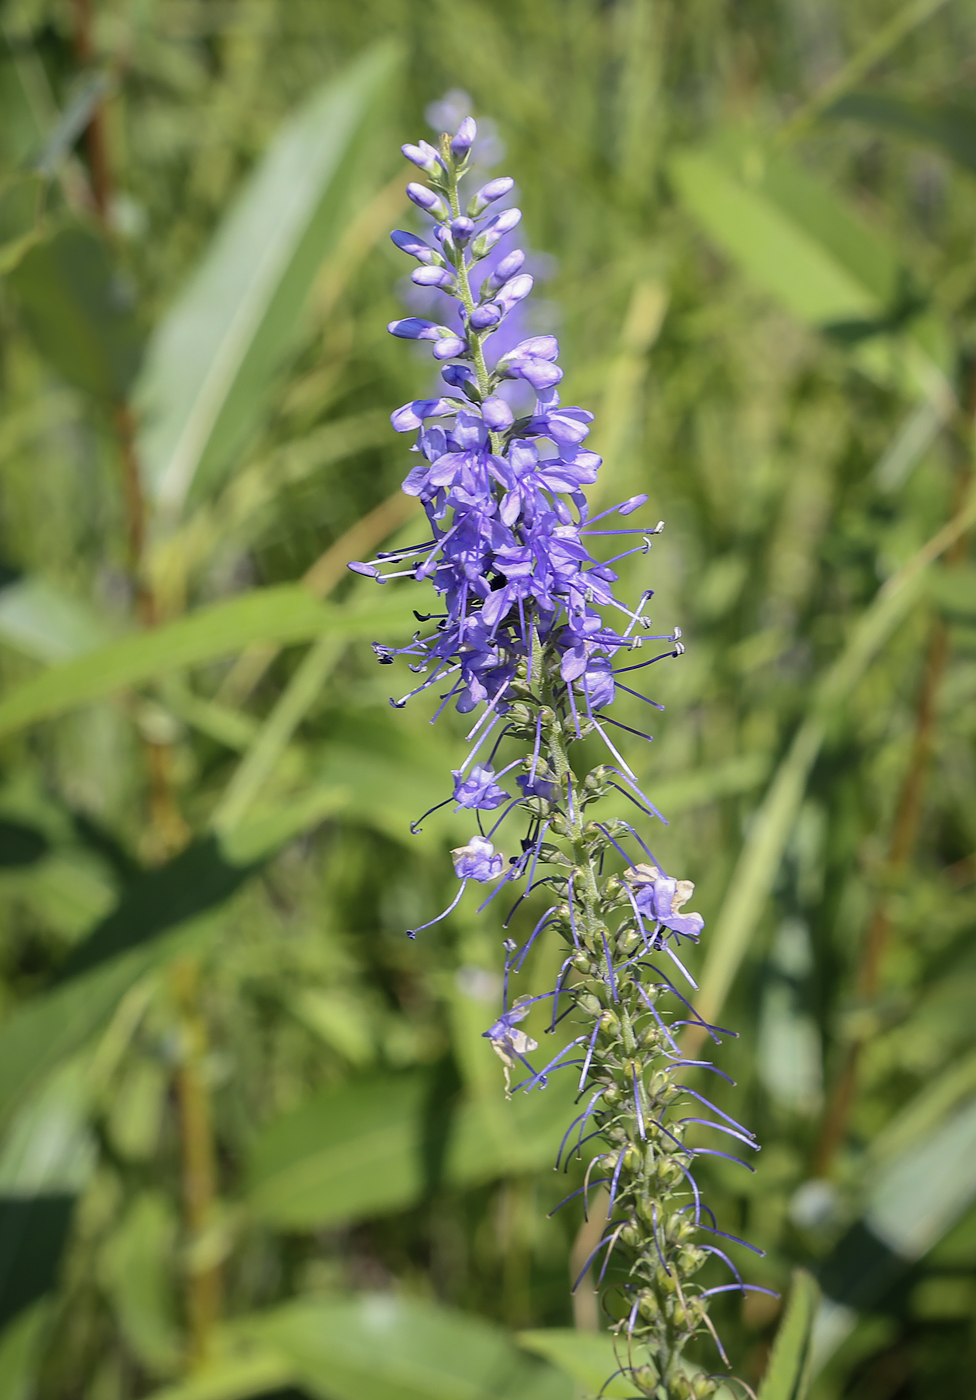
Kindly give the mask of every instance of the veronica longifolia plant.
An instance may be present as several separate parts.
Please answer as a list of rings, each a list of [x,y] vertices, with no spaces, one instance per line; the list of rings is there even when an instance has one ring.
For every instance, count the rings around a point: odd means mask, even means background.
[[[454,325],[410,317],[390,323],[394,336],[429,342],[447,392],[402,406],[391,416],[395,430],[416,432],[419,459],[402,488],[422,501],[431,529],[428,541],[349,567],[379,581],[405,576],[432,583],[440,605],[407,647],[373,647],[383,664],[405,655],[422,681],[394,706],[431,687],[445,688],[437,714],[448,704],[474,716],[467,758],[453,773],[452,803],[477,814],[478,832],[452,854],[459,888],[448,908],[421,928],[438,922],[457,906],[469,884],[492,887],[481,908],[512,887],[521,887],[505,925],[533,889],[544,889],[553,901],[523,942],[505,941],[505,1007],[485,1034],[503,1062],[508,1091],[542,1089],[557,1068],[577,1076],[581,1110],[566,1132],[556,1161],[596,1140],[581,1193],[606,1185],[607,1225],[590,1259],[603,1283],[612,1254],[627,1267],[605,1298],[618,1344],[619,1365],[641,1394],[674,1400],[714,1395],[717,1380],[685,1368],[681,1357],[689,1341],[707,1328],[723,1353],[707,1313],[711,1295],[747,1287],[716,1239],[728,1240],[701,1199],[693,1168],[700,1154],[732,1155],[685,1141],[692,1123],[719,1130],[730,1147],[756,1148],[754,1136],[681,1080],[691,1065],[674,1036],[697,1015],[676,982],[691,982],[678,953],[683,941],[698,942],[704,919],[684,910],[694,886],[664,872],[630,821],[600,819],[598,803],[614,788],[644,819],[658,815],[611,738],[612,727],[629,728],[606,714],[619,688],[637,696],[621,678],[683,650],[679,631],[654,636],[644,611],[650,591],[632,608],[614,596],[616,560],[649,549],[654,530],[605,527],[607,516],[629,516],[647,501],[642,494],[591,518],[583,488],[596,480],[601,458],[583,447],[592,414],[560,403],[557,341],[550,335],[531,336],[491,363],[490,337],[533,287],[520,250],[508,251],[478,283],[477,266],[520,221],[519,210],[500,206],[513,189],[512,179],[492,179],[463,202],[460,189],[477,129],[468,117],[453,137],[402,149],[430,182],[408,184],[409,199],[434,220],[431,239],[394,230],[393,243],[418,261],[413,282],[445,291],[460,304]],[[509,978],[547,927],[562,937],[567,950],[554,989],[508,1001]],[[579,1032],[541,1069],[528,1058],[539,1047],[519,1026],[535,1003],[551,1002],[550,1029],[569,1014]],[[608,759],[581,777],[570,762],[572,744],[593,733],[604,742]],[[502,386],[517,379],[534,391],[533,411],[517,418]],[[729,1268],[734,1281],[702,1286],[698,1274],[712,1256]],[[504,858],[499,829],[519,818],[523,824],[515,855]],[[622,551],[602,561],[589,552],[613,536],[627,539]],[[498,767],[503,746],[517,754]]]

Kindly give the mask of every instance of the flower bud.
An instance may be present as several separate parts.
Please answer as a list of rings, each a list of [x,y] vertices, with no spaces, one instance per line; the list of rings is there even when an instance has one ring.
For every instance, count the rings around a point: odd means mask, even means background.
[[[435,359],[442,360],[456,357],[464,353],[467,349],[467,342],[456,334],[450,333],[437,341],[434,346],[433,353]]]
[[[415,235],[402,230],[393,230],[390,235],[391,239],[396,246],[425,264],[443,265],[440,255],[435,252],[421,239]]]
[[[510,278],[520,271],[525,261],[525,253],[519,248],[509,253],[500,261],[495,269],[482,283],[481,295],[489,295],[503,285]]]
[[[469,319],[471,327],[476,330],[484,330],[496,325],[503,319],[503,314],[499,307],[490,302],[474,308]]]
[[[514,187],[514,180],[510,177],[498,177],[488,182],[477,191],[470,201],[468,207],[468,214],[475,218],[490,204],[507,195]]]
[[[457,133],[451,141],[450,146],[451,153],[457,158],[466,156],[477,137],[477,127],[473,118],[467,115],[460,124]]]
[[[444,165],[435,149],[425,141],[421,141],[418,145],[406,144],[400,147],[402,154],[410,161],[430,175],[440,176],[444,169]]]
[[[412,182],[406,186],[407,196],[413,203],[428,213],[441,220],[446,220],[450,217],[448,208],[444,201],[436,194],[425,186]]]
[[[454,287],[454,278],[451,272],[445,268],[440,268],[432,266],[414,269],[411,275],[411,281],[417,285],[447,289]]]
[[[499,240],[517,226],[521,218],[521,211],[516,208],[512,208],[504,211],[491,220],[482,232],[471,245],[472,255],[475,259],[483,258]]]

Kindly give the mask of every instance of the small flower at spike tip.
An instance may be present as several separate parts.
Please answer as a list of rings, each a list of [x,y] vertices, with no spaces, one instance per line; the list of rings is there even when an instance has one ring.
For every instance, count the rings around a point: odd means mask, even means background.
[[[641,862],[624,876],[634,888],[635,902],[640,912],[669,929],[690,938],[698,939],[704,925],[704,920],[699,913],[680,914],[682,907],[691,897],[694,891],[693,881],[676,880],[666,876],[655,866]]]
[[[495,851],[493,843],[485,837],[474,835],[465,846],[455,849],[451,852],[456,873],[459,879],[465,880],[470,878],[482,883],[497,878],[502,872],[504,865],[504,857]]]

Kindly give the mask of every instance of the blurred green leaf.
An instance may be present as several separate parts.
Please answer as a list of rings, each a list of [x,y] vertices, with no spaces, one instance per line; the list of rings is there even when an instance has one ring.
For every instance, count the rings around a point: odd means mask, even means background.
[[[815,1368],[827,1359],[853,1327],[858,1313],[873,1310],[891,1287],[948,1232],[976,1197],[976,1100],[971,1100],[894,1156],[884,1160],[867,1184],[865,1208],[861,1217],[841,1238],[817,1272],[824,1297],[814,1332]]]
[[[970,618],[976,616],[976,566],[956,566],[931,569],[927,582],[927,589],[930,597],[938,608],[951,616]]]
[[[393,82],[398,59],[388,44],[372,48],[336,79],[321,87],[283,128],[236,199],[189,286],[155,331],[136,396],[144,417],[139,446],[148,494],[171,516],[179,513],[188,497],[202,495],[216,483],[259,420],[273,374],[294,343],[307,294],[321,262],[335,246],[364,192],[364,176],[376,168],[367,158]]]
[[[244,1400],[251,1396],[287,1395],[297,1378],[296,1368],[288,1358],[274,1350],[249,1347],[244,1356],[221,1356],[180,1383],[152,1393],[151,1400]]]
[[[170,928],[197,916],[226,900],[252,873],[253,867],[229,862],[215,837],[206,837],[195,842],[162,866],[146,871],[124,889],[118,904],[70,954],[60,970],[59,981],[64,982],[89,971],[99,964],[152,940]]]
[[[356,610],[322,604],[300,585],[284,585],[256,590],[204,607],[186,617],[160,627],[124,637],[41,674],[0,700],[0,736],[179,668],[204,664],[239,650],[253,642],[298,642],[323,634],[345,639],[388,636],[407,630],[412,615],[406,599],[395,593],[385,594],[383,601]]]
[[[39,861],[48,849],[48,843],[44,836],[34,828],[0,818],[0,868],[31,866]]]
[[[40,237],[41,227],[39,222],[42,198],[47,183],[41,176],[19,173],[0,184],[0,276],[11,272]]]
[[[901,97],[892,94],[863,91],[851,93],[839,99],[823,114],[827,118],[852,119],[884,130],[893,131],[942,148],[957,163],[976,174],[976,107],[966,102],[940,101],[928,102]]]
[[[514,1338],[520,1346],[549,1362],[594,1395],[598,1394],[609,1398],[634,1396],[634,1385],[624,1377],[618,1377],[606,1382],[620,1367],[611,1336],[607,1333],[586,1332],[567,1328],[553,1328],[522,1331]]]
[[[796,1269],[793,1274],[791,1292],[785,1313],[778,1329],[770,1358],[759,1393],[759,1400],[804,1400],[809,1388],[811,1368],[811,1348],[812,1332],[819,1296],[819,1289],[813,1277],[806,1270]]]
[[[400,1208],[418,1199],[423,1185],[422,1112],[428,1081],[422,1073],[357,1078],[328,1091],[263,1129],[252,1146],[247,1168],[247,1193],[250,1206],[259,1216],[286,1227],[321,1226]]]
[[[94,1144],[87,1122],[87,1093],[83,1076],[77,1067],[68,1067],[49,1079],[39,1094],[21,1108],[6,1133],[0,1153],[0,1328],[52,1290],[71,1223],[77,1193],[86,1182],[94,1163]]]
[[[106,71],[90,71],[82,74],[73,85],[62,112],[45,140],[42,151],[33,163],[35,170],[46,176],[52,176],[87,128],[96,110],[114,86],[112,75]]]
[[[293,1364],[302,1387],[321,1400],[570,1400],[571,1388],[559,1377],[522,1359],[502,1330],[482,1320],[429,1303],[392,1294],[365,1294],[353,1300],[302,1300],[237,1323],[240,1334],[283,1355]]]
[[[730,881],[728,894],[711,938],[700,978],[696,1007],[707,1022],[718,1015],[769,897],[813,767],[831,721],[886,642],[922,594],[925,572],[976,517],[976,488],[959,513],[885,583],[855,623],[843,652],[813,687],[808,710],[753,819]]]
[[[34,659],[47,663],[59,662],[106,643],[111,639],[111,629],[95,612],[39,575],[26,575],[0,589],[0,640]]]
[[[27,326],[38,348],[70,383],[104,402],[117,404],[125,398],[137,372],[141,355],[141,336],[133,310],[132,294],[114,267],[102,238],[88,227],[67,225],[29,249],[7,276],[15,292]]]
[[[182,1360],[182,1348],[171,1278],[171,1270],[176,1241],[177,1223],[171,1202],[160,1192],[146,1192],[135,1198],[104,1248],[99,1273],[100,1280],[112,1299],[124,1335],[137,1360],[153,1374],[165,1376],[179,1371]]]
[[[898,372],[900,354],[923,394],[934,399],[952,398],[945,375],[949,361],[947,332],[926,308],[912,276],[889,245],[878,232],[867,229],[831,191],[784,157],[767,158],[760,149],[739,148],[732,144],[683,151],[673,157],[669,169],[683,203],[714,241],[755,282],[799,320],[851,347],[863,368],[885,382]],[[902,350],[890,350],[882,340],[895,335],[905,337]]]
[[[29,1400],[34,1390],[36,1369],[51,1313],[50,1301],[43,1298],[30,1307],[23,1310],[0,1332],[0,1400]]]
[[[427,1074],[361,1076],[319,1095],[265,1128],[252,1145],[247,1171],[247,1198],[256,1214],[285,1228],[311,1228],[392,1211],[417,1201],[425,1187],[430,1166],[427,1138],[437,1130],[428,1111],[436,1105],[436,1086]],[[543,1092],[515,1095],[510,1103],[504,1100],[499,1079],[497,1100],[460,1102],[450,1118],[443,1173],[451,1183],[469,1185],[503,1175],[536,1170],[553,1162],[560,1138],[572,1116],[572,1084],[556,1080]]]

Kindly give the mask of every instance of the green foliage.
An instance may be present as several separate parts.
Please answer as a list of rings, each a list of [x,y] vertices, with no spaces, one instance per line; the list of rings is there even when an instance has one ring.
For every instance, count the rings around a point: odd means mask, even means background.
[[[816,1283],[809,1273],[797,1269],[794,1273],[788,1306],[779,1330],[759,1394],[759,1400],[804,1400],[809,1388],[811,1339],[819,1294]]]
[[[389,708],[410,673],[374,667],[367,642],[408,636],[430,594],[349,579],[344,560],[414,539],[416,509],[395,494],[408,462],[386,415],[431,388],[426,369],[386,344],[385,325],[403,306],[386,230],[409,220],[395,148],[426,133],[423,108],[453,86],[470,90],[478,117],[493,118],[520,188],[527,247],[555,258],[538,276],[568,369],[563,398],[595,410],[593,445],[606,456],[601,507],[644,489],[669,527],[650,558],[622,563],[624,591],[655,587],[659,620],[683,625],[689,653],[655,679],[655,743],[625,752],[670,823],[649,842],[706,916],[699,1003],[741,1034],[730,1052],[738,1105],[765,1145],[753,1178],[715,1159],[701,1178],[719,1225],[767,1250],[762,1261],[729,1245],[745,1279],[789,1295],[781,1322],[766,1295],[719,1295],[713,1315],[733,1366],[765,1400],[949,1396],[975,1365],[976,1178],[973,1174],[976,578],[972,561],[973,121],[966,96],[973,15],[938,1],[721,6],[709,0],[494,0],[247,0],[97,0],[90,61],[79,65],[75,5],[10,0],[0,21],[0,1013],[0,1400],[439,1397],[558,1400],[595,1393],[614,1367],[601,1321],[568,1297],[570,1253],[588,1227],[577,1196],[584,1167],[550,1170],[570,1113],[571,1082],[507,1102],[484,1031],[499,1008],[502,922],[463,912],[410,944],[402,933],[446,904],[450,848],[472,831],[448,806],[411,836],[409,822],[443,799],[464,731],[454,716]],[[552,984],[559,952],[541,937],[515,992]]]

